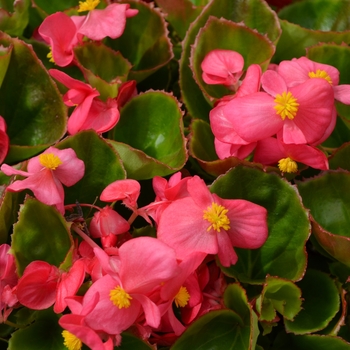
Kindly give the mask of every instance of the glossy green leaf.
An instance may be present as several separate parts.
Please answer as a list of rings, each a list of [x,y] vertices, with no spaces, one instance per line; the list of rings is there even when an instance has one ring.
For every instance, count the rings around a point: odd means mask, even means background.
[[[310,233],[310,225],[307,212],[303,207],[295,187],[274,173],[266,173],[258,169],[241,166],[237,166],[216,180],[210,188],[215,193],[222,198],[237,199],[244,199],[260,205],[266,208],[268,212],[268,239],[260,249],[235,249],[238,256],[238,263],[228,268],[222,268],[225,273],[236,278],[242,282],[263,283],[267,274],[294,281],[299,280],[303,276],[307,261],[305,245]]]
[[[158,91],[151,91],[139,95],[131,100],[122,108],[121,113],[120,121],[114,129],[112,138],[119,142],[110,142],[121,156],[129,177],[137,179],[145,179],[150,178],[156,175],[164,176],[174,172],[182,168],[187,159],[187,154],[185,146],[185,138],[183,132],[182,112],[175,97],[164,92]]]
[[[330,169],[336,170],[340,168],[346,170],[350,171],[350,142],[345,142],[340,148],[335,151],[329,159],[329,165]]]
[[[302,27],[310,29],[326,31],[336,31],[340,32],[350,29],[350,25],[348,19],[350,15],[350,9],[347,1],[337,0],[302,0],[304,1],[296,2],[283,8],[283,9],[277,13],[280,18],[299,25]]]
[[[306,273],[304,277],[297,285],[301,288],[303,300],[302,309],[296,316],[293,321],[285,319],[285,328],[288,333],[301,334],[307,334],[321,330],[325,328],[338,312],[340,306],[340,302],[338,290],[333,280],[326,274],[317,270],[309,269]],[[322,292],[315,292],[315,287],[322,288]]]
[[[302,301],[301,296],[301,291],[293,282],[276,277],[268,276],[263,286],[262,294],[257,298],[256,305],[257,310],[260,315],[259,320],[271,322],[277,317],[276,311],[287,319],[292,321],[301,309],[301,305]]]
[[[219,310],[217,311],[212,311],[203,316],[191,325],[187,329],[171,348],[171,350],[186,350],[190,349],[207,350],[231,349],[233,348],[239,350],[246,350],[253,349],[249,347],[250,341],[250,328],[243,325],[240,315],[231,310]]]
[[[21,275],[26,266],[31,262],[37,260],[45,261],[58,267],[64,260],[73,242],[69,231],[68,224],[59,212],[54,207],[46,205],[31,197],[27,197],[20,209],[18,221],[14,226],[14,232],[12,235],[12,250],[15,257],[18,273]]]
[[[10,62],[4,79],[0,89],[0,115],[4,117],[7,124],[7,132],[10,138],[11,145],[10,152],[6,160],[8,162],[15,162],[23,160],[34,155],[60,139],[66,133],[66,123],[67,119],[66,108],[64,104],[60,93],[44,67],[33,51],[32,47],[17,39],[8,37],[4,34],[0,35],[0,43],[6,46],[13,45]]]
[[[30,0],[20,0],[16,1],[8,2],[4,5],[4,1],[0,1],[0,31],[6,32],[8,34],[14,36],[21,36],[24,30],[28,23],[29,18],[28,11],[30,4]]]
[[[128,74],[131,68],[131,64],[122,56],[120,52],[116,52],[101,43],[89,42],[81,46],[76,47],[74,51],[77,59],[77,63],[81,70],[83,71],[85,78],[91,86],[95,87],[100,93],[100,98],[105,101],[108,97],[113,98],[117,96],[120,85],[127,80]]]
[[[54,350],[67,350],[67,347],[63,344],[62,329],[58,324],[59,316],[52,311],[52,309],[47,309],[49,310],[37,311],[37,319],[32,324],[25,328],[20,329],[13,333],[11,338],[10,338],[8,350],[45,350],[49,349]]]
[[[129,3],[131,8],[138,9],[139,13],[135,16],[127,19],[126,27],[122,37],[115,39],[107,39],[107,45],[111,46],[115,51],[120,51],[125,58],[134,66],[129,75],[129,80],[134,79],[139,82],[141,81],[169,62],[173,56],[172,49],[172,45],[168,36],[167,25],[162,15],[155,8],[144,2],[128,0],[122,3]]]
[[[350,248],[349,214],[350,202],[347,192],[350,185],[350,173],[343,171],[328,171],[317,177],[298,183],[298,188],[303,200],[304,205],[309,208],[315,222],[313,225],[313,234],[321,246],[325,251],[336,259],[350,267],[350,258],[348,253]]]
[[[118,346],[118,350],[148,350],[153,349],[153,347],[132,334],[131,333],[123,332],[121,336],[122,336],[122,341],[120,346]]]
[[[350,31],[338,32],[328,32],[313,30],[301,27],[297,24],[291,23],[285,20],[281,20],[282,35],[279,40],[276,48],[276,52],[273,58],[273,63],[278,63],[283,60],[288,60],[306,55],[306,49],[320,43],[328,43],[330,42],[340,44],[343,42],[350,42]]]
[[[114,181],[125,178],[126,174],[119,157],[110,145],[101,137],[91,130],[89,131],[83,131],[73,136],[69,136],[55,146],[60,149],[71,148],[76,152],[78,158],[84,161],[85,167],[85,173],[83,178],[74,185],[65,189],[65,204],[73,204],[77,201],[80,203],[93,203],[98,198],[105,187]],[[97,205],[102,202],[96,201]]]
[[[221,85],[209,85],[204,82],[202,78],[202,73],[201,64],[205,56],[211,51],[215,49],[221,49],[237,51],[244,57],[244,69],[247,69],[251,64],[255,63],[260,64],[265,70],[275,50],[274,46],[268,38],[250,28],[243,25],[221,18],[210,17],[204,27],[200,31],[192,48],[190,60],[190,66],[194,74],[195,79],[200,88],[212,100],[232,93],[232,91]]]
[[[185,104],[189,112],[192,117],[201,119],[208,120],[209,113],[211,106],[204,97],[200,89],[193,78],[193,73],[190,67],[190,56],[192,46],[200,29],[205,25],[210,16],[220,18],[222,17],[228,20],[238,23],[243,21],[245,25],[252,29],[256,29],[259,33],[264,34],[274,43],[278,40],[280,34],[280,30],[276,14],[268,7],[266,3],[260,0],[212,0],[203,10],[191,26],[183,42],[183,49],[180,64],[180,86]]]
[[[271,350],[297,350],[328,350],[332,349],[341,350],[350,350],[350,344],[345,341],[340,337],[319,335],[301,335],[285,334],[281,334],[276,340]]]
[[[191,23],[195,20],[202,10],[202,7],[197,7],[192,4],[190,0],[179,0],[175,1],[161,0],[155,0],[156,4],[161,7],[166,16],[167,21],[172,25],[181,39],[184,39],[187,31]]]

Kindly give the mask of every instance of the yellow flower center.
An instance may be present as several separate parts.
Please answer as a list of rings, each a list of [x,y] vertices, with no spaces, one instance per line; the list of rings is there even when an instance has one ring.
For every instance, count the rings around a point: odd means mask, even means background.
[[[283,92],[282,95],[278,94],[277,93],[276,97],[274,101],[276,104],[275,103],[274,109],[276,110],[277,114],[279,114],[283,120],[287,117],[292,120],[296,116],[298,109],[299,103],[297,103],[297,99],[290,93],[292,92],[285,93],[287,92]]]
[[[308,75],[311,78],[321,78],[325,79],[331,86],[333,84],[331,78],[326,71],[318,69],[316,72],[309,72]]]
[[[119,286],[118,286],[111,290],[109,295],[112,302],[112,303],[120,309],[124,308],[128,308],[131,304],[130,301],[132,298],[126,291]]]
[[[293,173],[297,172],[298,168],[297,163],[289,157],[285,158],[283,158],[278,162],[278,166],[281,171],[282,172],[289,173]]]
[[[63,330],[62,335],[64,339],[64,345],[70,350],[79,350],[82,348],[82,344],[81,340],[67,330]]]
[[[63,164],[59,157],[51,153],[45,153],[47,154],[42,154],[39,156],[39,160],[40,164],[47,168],[52,170],[56,170],[56,169],[59,165]]]
[[[218,233],[222,227],[225,231],[230,229],[230,221],[226,214],[227,214],[228,210],[223,206],[217,204],[217,203],[213,202],[211,206],[206,209],[208,210],[204,210],[203,215],[203,219],[207,220],[211,225],[207,228],[207,231],[210,231],[212,229],[216,230]]]
[[[50,51],[47,55],[48,60],[49,58],[49,62],[55,63],[52,52],[52,50],[50,47]]]
[[[187,290],[186,287],[181,286],[176,296],[175,295],[174,301],[177,307],[183,307],[187,305],[189,298],[190,300],[190,295]]]
[[[78,12],[90,11],[94,9],[100,2],[99,0],[88,0],[84,1],[79,1],[79,5]]]

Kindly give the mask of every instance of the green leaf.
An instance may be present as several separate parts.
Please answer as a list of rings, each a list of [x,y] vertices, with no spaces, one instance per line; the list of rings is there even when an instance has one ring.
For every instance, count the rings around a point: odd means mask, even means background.
[[[117,96],[120,85],[127,80],[128,74],[131,68],[131,64],[122,56],[120,52],[116,52],[101,43],[89,42],[75,48],[74,51],[77,59],[77,63],[89,84],[97,89],[100,93],[100,98],[105,101],[108,97],[113,98]]]
[[[118,152],[122,159],[129,178],[140,179],[146,179],[151,178],[156,175],[163,176],[170,174],[182,168],[187,159],[183,129],[182,113],[177,100],[174,96],[160,91],[150,91],[139,95],[132,99],[122,108],[121,113],[120,120],[114,129],[112,138],[119,142],[111,142],[111,144]]]
[[[267,274],[294,281],[298,280],[303,276],[307,263],[305,245],[310,233],[310,225],[307,212],[303,207],[295,187],[274,173],[266,173],[257,169],[241,166],[237,166],[216,180],[209,189],[222,198],[237,199],[244,199],[260,205],[266,208],[268,212],[268,239],[261,248],[252,250],[235,248],[238,258],[238,262],[230,267],[221,269],[227,274],[236,278],[241,282],[258,283],[263,283]]]
[[[333,336],[313,335],[301,335],[285,334],[281,334],[277,338],[271,350],[297,350],[328,350],[332,349],[341,350],[350,350],[350,344],[343,340],[342,338]]]
[[[118,350],[148,350],[153,349],[153,347],[132,334],[131,333],[123,332],[121,336],[122,336],[122,341],[120,346],[118,346]]]
[[[65,189],[65,203],[70,204],[74,204],[77,200],[81,203],[94,203],[105,187],[116,180],[125,179],[125,171],[119,157],[110,145],[94,131],[83,131],[78,133],[73,136],[69,136],[55,146],[60,149],[71,148],[76,152],[78,158],[84,161],[85,167],[85,173],[83,178],[74,185]],[[98,200],[96,205],[102,202]]]
[[[15,331],[9,341],[9,345],[8,350],[20,350],[24,349],[29,350],[67,350],[67,347],[63,344],[62,329],[58,324],[59,316],[54,313],[51,309],[41,311],[37,311],[37,318],[34,323],[25,328]]]
[[[339,168],[350,171],[350,142],[346,142],[339,148],[335,151],[329,159],[329,165],[330,169],[336,170]]]
[[[208,95],[210,100],[217,98],[221,98],[226,95],[232,94],[233,91],[221,85],[209,85],[204,82],[202,78],[202,73],[201,64],[205,56],[211,51],[215,49],[221,49],[232,50],[240,53],[244,59],[244,69],[247,69],[250,65],[255,63],[259,64],[266,69],[273,54],[274,54],[275,48],[269,39],[256,31],[239,23],[235,23],[231,21],[221,18],[210,17],[204,27],[200,31],[192,48],[190,60],[190,67],[194,73],[194,77],[197,83],[205,94]]]
[[[125,30],[123,34],[120,38],[114,39],[107,38],[106,43],[116,51],[120,51],[122,54],[133,66],[128,78],[137,80],[139,82],[141,81],[169,62],[173,56],[172,49],[172,45],[167,35],[167,25],[162,15],[155,8],[144,2],[138,2],[129,0],[122,3],[129,3],[131,8],[138,9],[139,13],[135,16],[127,19]]]
[[[293,282],[276,277],[268,276],[264,285],[261,295],[257,298],[256,305],[257,310],[260,315],[259,320],[271,322],[277,317],[276,311],[280,313],[286,319],[293,320],[296,315],[298,314],[301,309],[301,291]]]
[[[190,349],[203,350],[224,349],[251,350],[250,327],[243,325],[240,315],[231,310],[219,310],[217,311],[212,311],[203,316],[193,323],[187,329],[171,348],[171,350],[186,350]]]
[[[282,30],[282,34],[279,40],[276,48],[276,52],[273,58],[273,63],[278,63],[283,60],[288,60],[306,55],[306,49],[320,43],[332,43],[339,44],[350,41],[350,31],[338,32],[329,32],[319,31],[303,28],[298,25],[282,19],[280,22]]]
[[[313,223],[313,234],[323,249],[334,258],[350,267],[350,258],[348,253],[350,248],[350,232],[348,228],[350,221],[349,211],[350,209],[350,200],[347,192],[350,185],[350,173],[342,171],[328,171],[316,177],[303,182],[298,182],[298,188],[303,200],[304,205],[309,208],[315,223]]]
[[[310,269],[306,273],[303,279],[296,284],[301,288],[304,301],[302,305],[302,310],[298,313],[293,321],[285,320],[285,328],[288,333],[301,334],[306,334],[324,329],[339,311],[340,301],[338,290],[333,280],[326,274],[317,270]],[[322,288],[322,292],[315,293],[315,286],[318,286]]]
[[[19,0],[12,2],[7,7],[5,3],[4,5],[4,0],[0,1],[0,31],[6,32],[8,34],[12,36],[21,36],[24,30],[28,23],[29,18],[28,14],[28,10],[30,5],[30,0]]]
[[[4,117],[7,125],[7,132],[10,138],[11,146],[9,154],[6,159],[7,162],[18,162],[36,154],[54,143],[62,137],[66,131],[66,123],[67,119],[66,108],[64,104],[60,93],[41,62],[35,54],[31,46],[26,44],[18,39],[8,37],[4,34],[0,34],[0,44],[7,46],[13,46],[10,62],[7,71],[0,89],[0,115]]]
[[[13,47],[12,45],[8,47],[0,47],[0,89],[6,73],[10,62],[10,60]]]
[[[283,8],[283,9],[277,13],[280,18],[299,25],[302,27],[316,30],[329,31],[336,31],[341,32],[350,29],[348,19],[350,15],[350,9],[346,1],[322,0],[302,0],[304,1],[294,3]]]
[[[192,24],[183,42],[183,49],[180,64],[180,86],[185,104],[189,112],[192,117],[201,119],[208,120],[209,113],[211,106],[204,97],[199,87],[196,83],[193,77],[193,73],[190,67],[190,56],[192,46],[200,29],[205,25],[210,16],[227,19],[237,23],[242,22],[250,28],[255,29],[262,35],[267,34],[267,37],[275,44],[280,36],[280,30],[276,14],[271,9],[266,3],[260,0],[213,0],[206,6],[196,20]]]
[[[21,275],[28,264],[33,261],[38,260],[45,261],[58,267],[64,260],[73,242],[69,231],[68,224],[56,208],[46,205],[31,197],[27,197],[20,209],[18,222],[14,226],[14,232],[12,235],[12,251],[16,259],[16,264],[19,275]]]

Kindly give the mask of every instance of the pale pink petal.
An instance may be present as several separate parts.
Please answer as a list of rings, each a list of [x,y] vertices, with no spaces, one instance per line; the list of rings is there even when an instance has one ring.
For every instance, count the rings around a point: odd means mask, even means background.
[[[263,92],[259,92],[252,94],[233,99],[224,106],[224,113],[229,121],[230,120],[238,135],[245,140],[251,142],[255,142],[275,134],[283,127],[283,121],[276,113],[275,109],[273,108],[275,103],[273,97]]]
[[[271,137],[263,140],[258,141],[257,146],[254,153],[254,162],[258,162],[267,165],[272,165],[277,163],[281,159],[286,157],[286,155],[283,148],[280,147],[281,143],[275,138]]]
[[[251,64],[248,68],[244,79],[238,90],[235,95],[235,97],[239,97],[251,94],[259,91],[260,89],[261,79],[261,75],[262,71],[260,65],[256,64]]]
[[[126,18],[136,15],[138,13],[137,10],[129,11],[127,12],[130,6],[129,4],[112,4],[101,10],[97,9],[90,11],[86,17],[82,25],[78,28],[78,32],[84,35],[93,40],[99,41],[103,39],[108,36],[113,39],[120,37],[123,33],[125,28],[126,22]]]
[[[217,49],[209,52],[205,57],[201,64],[201,67],[203,71],[202,77],[205,83],[210,84],[222,84],[228,86],[235,85],[243,72],[244,60],[241,54],[231,50],[227,50]]]
[[[262,88],[269,94],[274,97],[278,94],[282,94],[283,92],[287,91],[287,85],[284,79],[275,71],[271,70],[267,70],[266,72],[262,74],[261,80]]]
[[[39,33],[46,42],[51,46],[53,59],[58,66],[66,66],[72,62],[74,58],[73,47],[77,44],[78,40],[77,33],[77,29],[74,23],[71,18],[62,12],[57,12],[45,18],[38,30]]]
[[[337,111],[334,105],[333,110],[332,117],[331,121],[326,130],[324,134],[316,141],[312,143],[311,142],[311,146],[317,146],[326,140],[332,133],[335,127],[337,119]]]
[[[224,143],[215,138],[214,140],[214,144],[215,148],[217,154],[220,159],[224,159],[230,157],[236,157],[240,159],[244,159],[250,154],[251,154],[254,149],[256,145],[256,142],[251,143],[244,145],[236,144]]]
[[[238,257],[234,250],[231,242],[229,237],[226,232],[219,232],[221,233],[217,235],[218,243],[218,257],[221,264],[226,267],[236,264]]]
[[[27,177],[28,176],[32,175],[33,174],[25,171],[18,170],[6,164],[2,164],[1,166],[1,170],[4,174],[9,176],[14,175],[19,175]]]
[[[334,92],[334,96],[335,100],[336,100],[347,105],[350,105],[350,85],[348,84],[341,84],[343,85],[334,86],[333,88]]]
[[[143,309],[145,316],[147,325],[152,326],[150,327],[156,328],[159,326],[160,320],[160,313],[159,309],[156,304],[149,299],[149,298],[144,295],[140,294],[131,294],[132,297],[140,303]]]
[[[123,287],[130,293],[147,294],[154,288],[172,277],[178,272],[178,268],[174,251],[169,246],[155,238],[149,237],[138,237],[124,243],[119,249],[120,261],[120,277],[123,283]]]

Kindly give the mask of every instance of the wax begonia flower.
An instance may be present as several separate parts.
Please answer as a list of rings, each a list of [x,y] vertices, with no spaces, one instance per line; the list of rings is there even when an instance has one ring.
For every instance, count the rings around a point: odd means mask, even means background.
[[[21,278],[19,279],[17,287],[17,293],[18,299],[22,305],[35,310],[42,310],[54,305],[54,310],[57,314],[63,312],[67,305],[65,299],[68,297],[74,296],[83,282],[85,275],[85,270],[83,261],[77,259],[68,272],[60,271],[57,267],[44,261],[33,261],[26,267]]]
[[[7,128],[6,123],[3,117],[0,116],[0,164],[3,162],[8,152],[9,148],[9,142],[10,144],[9,138],[6,132]]]
[[[75,106],[74,110],[70,116],[68,122],[68,133],[73,135],[82,130],[94,129],[98,133],[105,132],[113,128],[117,123],[119,121],[120,115],[117,102],[113,99],[109,99],[105,102],[104,102],[96,98],[100,95],[96,89],[85,83],[79,80],[71,78],[70,76],[56,69],[50,69],[49,72],[51,76],[66,86],[69,90],[64,94],[63,99],[64,103],[68,106]]]
[[[84,296],[84,303],[88,303],[97,293],[99,296],[99,301],[95,307],[85,318],[86,324],[93,329],[106,332],[107,334],[116,335],[130,327],[143,312],[147,324],[153,327],[158,327],[160,320],[160,312],[157,305],[148,297],[154,290],[161,287],[161,284],[174,277],[178,272],[178,265],[176,260],[175,253],[170,247],[154,238],[148,237],[138,237],[125,242],[119,249],[120,264],[118,273],[110,273],[95,281]],[[100,248],[99,256],[105,254]],[[110,269],[109,265],[106,265],[105,270]],[[99,251],[96,247],[95,252]]]
[[[79,21],[77,32],[93,40],[99,41],[108,36],[113,39],[120,37],[123,33],[126,25],[126,19],[137,15],[138,10],[134,9],[130,9],[130,4],[118,4],[114,3],[109,5],[104,9],[96,9],[92,6],[82,10],[89,10],[88,14],[84,16],[72,16],[72,21]]]
[[[201,68],[203,72],[202,77],[203,81],[208,84],[221,84],[230,87],[235,88],[243,72],[244,63],[244,59],[241,54],[235,51],[219,49],[216,49],[211,51],[206,55],[201,64]]]
[[[78,34],[76,26],[74,22],[69,16],[62,12],[57,12],[45,18],[38,29],[38,31],[41,36],[50,46],[53,61],[59,66],[64,67],[70,64],[74,58],[73,48],[81,41],[82,35]]]
[[[267,92],[258,92],[233,99],[224,106],[224,114],[232,123],[237,133],[246,141],[255,142],[274,135],[278,133],[284,143],[305,144],[312,144],[320,139],[325,133],[332,121],[333,115],[334,96],[333,91],[330,85],[326,80],[318,78],[312,79],[293,87],[288,88],[283,78],[276,71],[266,71],[262,76],[262,87]]]
[[[224,106],[230,101],[235,98],[251,94],[259,91],[260,87],[261,71],[261,66],[254,64],[247,69],[246,76],[241,85],[238,89],[235,95],[224,96],[210,112],[209,116],[211,128],[215,137],[214,142],[216,152],[219,158],[222,159],[233,156],[243,160],[246,157],[252,152],[256,145],[256,142],[250,142],[243,139],[237,133],[232,123],[226,116],[224,112]]]
[[[183,259],[188,255],[194,252],[201,252],[209,254],[217,254],[221,264],[226,267],[236,263],[238,259],[233,247],[252,249],[261,247],[267,239],[268,232],[266,218],[267,212],[264,207],[245,200],[237,200],[223,199],[215,194],[211,194],[204,181],[195,175],[188,183],[188,190],[192,196],[177,200],[170,204],[163,212],[158,225],[157,237],[174,249],[178,258]]]
[[[2,244],[0,247],[0,323],[5,322],[12,311],[13,307],[18,301],[17,296],[15,290],[18,280],[18,276],[16,272],[15,257],[10,252],[11,247],[7,244]]]
[[[286,144],[275,138],[271,137],[258,142],[254,155],[254,161],[267,165],[274,165],[277,163],[282,172],[297,172],[298,168],[296,162],[299,162],[317,169],[324,170],[328,170],[328,160],[325,154],[320,150],[314,147],[308,145]]]
[[[84,176],[85,168],[84,162],[77,157],[75,151],[70,148],[60,150],[54,147],[50,147],[40,155],[30,159],[27,166],[27,172],[16,169],[6,164],[1,165],[1,171],[8,175],[20,175],[28,178],[15,181],[6,187],[6,190],[12,192],[18,192],[26,189],[30,189],[38,200],[48,205],[54,205],[62,215],[65,211],[64,206],[64,190],[62,184],[69,187],[75,184]]]
[[[117,241],[117,235],[127,232],[130,228],[129,223],[119,214],[109,206],[105,206],[104,208],[96,212],[93,217],[90,223],[89,229],[90,233],[93,238],[101,238],[101,242],[103,247],[108,247],[115,246]]]

